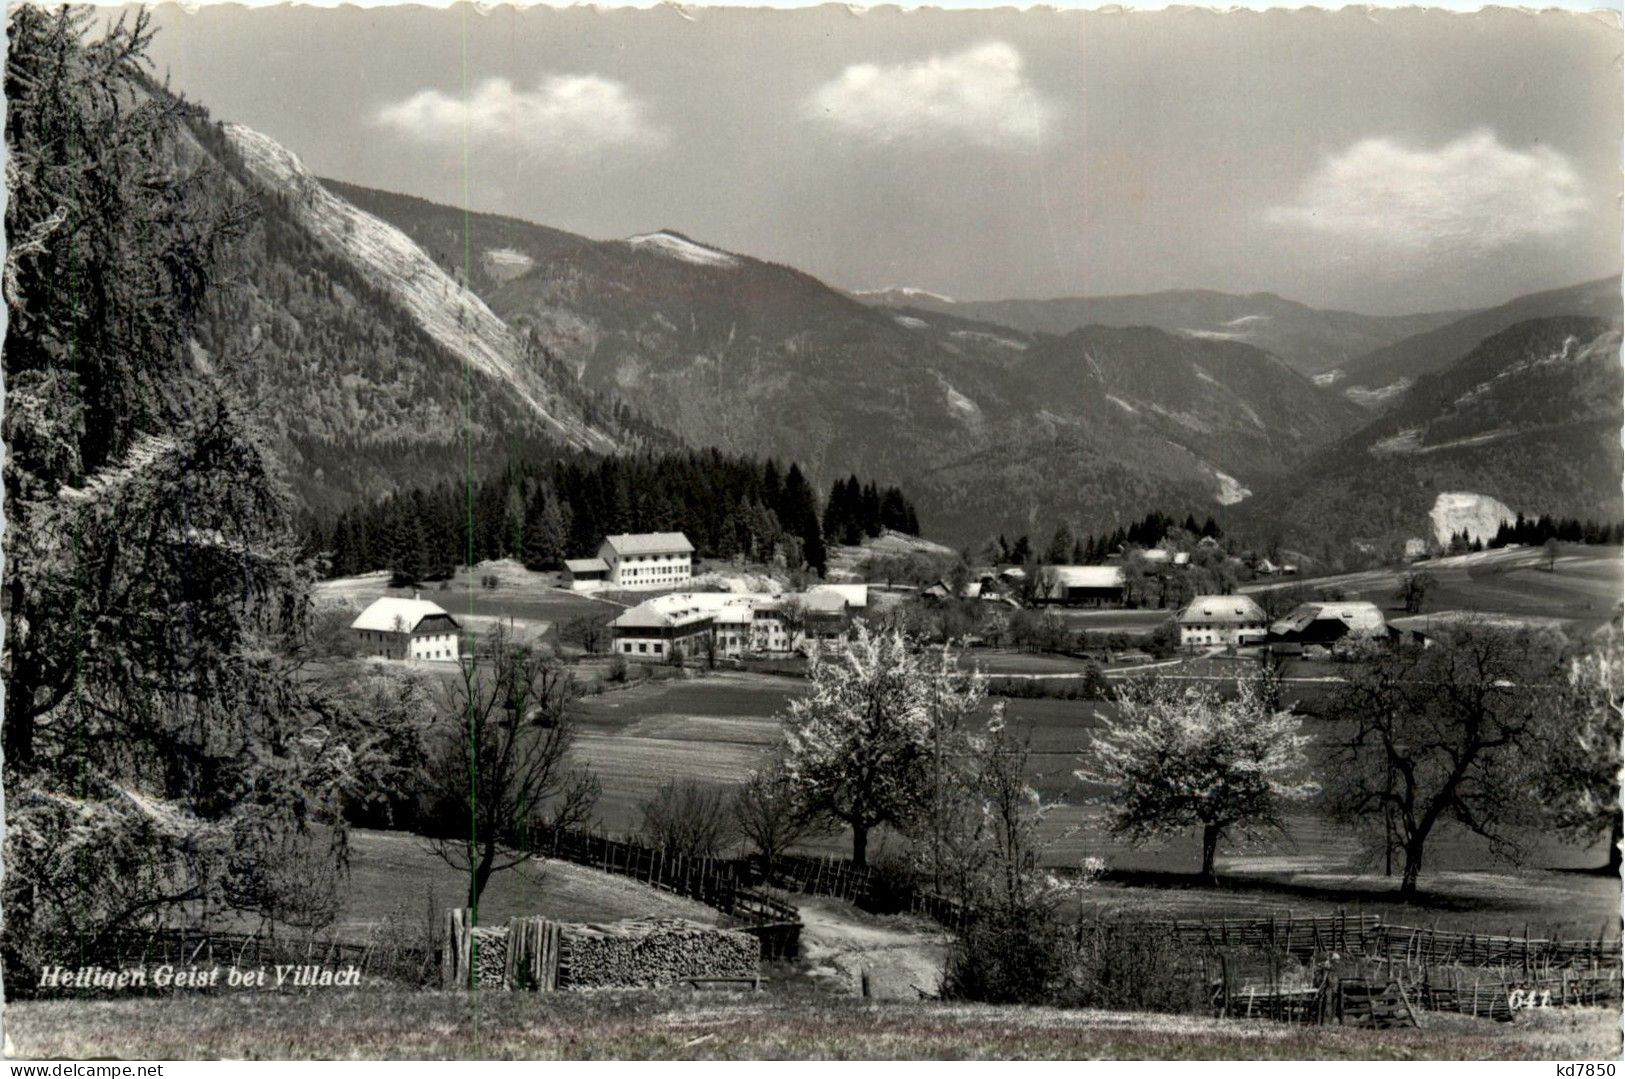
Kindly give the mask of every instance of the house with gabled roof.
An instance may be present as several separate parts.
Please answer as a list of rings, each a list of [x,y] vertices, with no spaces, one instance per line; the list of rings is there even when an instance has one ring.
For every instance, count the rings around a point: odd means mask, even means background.
[[[350,628],[362,653],[388,659],[440,661],[454,662],[460,660],[460,626],[452,616],[438,605],[414,595],[412,599],[386,596],[375,600],[352,621]]]
[[[564,559],[567,582],[572,591],[592,591],[605,586],[609,576],[609,566],[603,559],[595,557],[583,559]]]
[[[1182,646],[1187,648],[1220,647],[1244,645],[1262,641],[1268,634],[1269,620],[1262,608],[1250,597],[1243,595],[1202,595],[1194,598],[1177,616]]]

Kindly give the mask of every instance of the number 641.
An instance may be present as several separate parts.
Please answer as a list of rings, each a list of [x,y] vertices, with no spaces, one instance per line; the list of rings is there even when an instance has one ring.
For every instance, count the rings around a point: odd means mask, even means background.
[[[1529,1008],[1542,1008],[1549,1007],[1551,994],[1549,990],[1525,989],[1512,989],[1508,998],[1509,1007],[1514,1010]]]

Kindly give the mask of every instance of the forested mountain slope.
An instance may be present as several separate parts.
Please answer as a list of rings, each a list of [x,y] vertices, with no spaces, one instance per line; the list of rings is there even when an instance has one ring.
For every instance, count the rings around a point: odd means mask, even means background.
[[[178,167],[200,171],[216,199],[236,202],[248,220],[246,236],[230,248],[194,338],[195,361],[231,385],[272,438],[296,492],[312,507],[333,507],[431,478],[485,471],[534,443],[607,451],[670,440],[627,410],[587,391],[536,342],[516,334],[397,230],[333,197],[283,147],[239,125],[216,124],[194,107],[176,155]]]
[[[1256,530],[1270,529],[1311,551],[1355,540],[1378,550],[1430,533],[1428,515],[1441,493],[1456,492],[1488,496],[1529,517],[1546,515],[1613,521],[1621,516],[1621,462],[1620,320],[1570,316],[1522,321],[1492,336],[1448,366],[1420,377],[1383,415],[1315,456],[1292,482],[1240,509],[1239,518]]]
[[[1065,512],[1086,530],[1104,530],[1155,505],[1202,512],[1241,497],[1257,478],[1286,471],[1313,448],[1349,430],[1356,411],[1271,357],[1245,343],[1177,335],[1153,329],[1087,331],[1054,339],[926,309],[884,309],[864,304],[797,270],[714,248],[670,230],[601,242],[496,215],[470,214],[414,198],[328,182],[334,193],[403,230],[450,272],[461,274],[498,316],[542,345],[594,390],[615,395],[692,445],[779,456],[803,462],[820,487],[851,471],[903,485],[917,496],[925,532],[961,543],[1028,528]]]

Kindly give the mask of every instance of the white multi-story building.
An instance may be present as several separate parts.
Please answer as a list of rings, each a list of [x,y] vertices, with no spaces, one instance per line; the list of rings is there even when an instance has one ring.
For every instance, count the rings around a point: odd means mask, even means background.
[[[853,616],[867,607],[866,585],[822,585],[800,595],[778,596],[766,593],[730,592],[675,593],[649,599],[623,612],[611,623],[614,653],[631,657],[669,659],[676,644],[689,659],[706,654],[713,645],[717,656],[784,655],[797,651],[810,638],[832,639],[843,634]],[[794,605],[797,614],[787,615],[786,605]]]
[[[693,546],[682,532],[627,534],[606,536],[596,555],[607,567],[606,579],[609,587],[628,590],[680,588],[692,578]]]
[[[457,661],[460,657],[460,627],[455,619],[435,603],[414,596],[411,600],[400,597],[383,597],[375,601],[359,614],[350,627],[363,654],[387,658],[438,661]]]
[[[1192,600],[1177,616],[1182,646],[1188,648],[1217,647],[1251,644],[1264,640],[1268,634],[1269,618],[1251,597],[1240,595],[1202,595]]]

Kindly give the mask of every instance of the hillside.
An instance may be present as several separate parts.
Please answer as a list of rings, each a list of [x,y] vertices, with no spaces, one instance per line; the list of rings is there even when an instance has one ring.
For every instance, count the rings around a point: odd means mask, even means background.
[[[1441,493],[1460,492],[1496,498],[1516,512],[1615,520],[1622,514],[1619,433],[1623,419],[1619,383],[1620,324],[1617,320],[1565,317],[1523,321],[1490,337],[1448,367],[1423,376],[1398,396],[1389,411],[1307,462],[1293,482],[1245,506],[1244,517],[1254,528],[1270,528],[1314,552],[1337,540],[1353,540],[1381,550],[1434,532],[1429,516]]]
[[[1311,449],[1346,432],[1357,419],[1351,408],[1260,351],[1240,342],[1197,338],[1149,330],[1116,334],[1095,330],[1057,340],[932,310],[869,307],[797,270],[720,250],[671,230],[600,242],[509,218],[464,212],[413,198],[329,182],[333,193],[400,228],[447,270],[456,270],[499,317],[543,346],[592,390],[616,396],[689,442],[800,460],[820,486],[854,470],[904,487],[917,499],[926,532],[951,543],[977,542],[999,531],[1047,528],[1062,514],[1088,529],[1105,529],[1151,505],[1201,512],[1240,497],[1254,479],[1287,471]]]
[[[1089,325],[1149,326],[1199,339],[1242,342],[1273,353],[1301,374],[1316,375],[1348,363],[1373,350],[1458,319],[1462,311],[1401,316],[1373,316],[1344,311],[1318,309],[1268,293],[1236,295],[1207,290],[1177,290],[1138,295],[990,301],[958,301],[913,289],[887,289],[856,294],[867,303],[883,306],[907,306],[1010,327],[1026,332],[1062,335]]]
[[[1474,313],[1376,349],[1324,374],[1323,384],[1336,387],[1350,399],[1376,410],[1398,403],[1402,391],[1426,374],[1451,364],[1490,337],[1525,320],[1563,316],[1585,316],[1619,320],[1621,313],[1621,279],[1617,276],[1564,288],[1526,295],[1499,306]]]
[[[627,411],[584,389],[537,344],[510,330],[480,299],[441,270],[404,234],[327,192],[286,148],[238,124],[214,124],[197,108],[177,154],[182,166],[204,177],[211,197],[243,207],[250,221],[246,238],[229,249],[193,345],[194,359],[202,370],[230,385],[267,430],[295,490],[309,507],[337,507],[426,480],[460,475],[472,462],[483,472],[529,444],[607,451],[665,441],[660,433]]]

